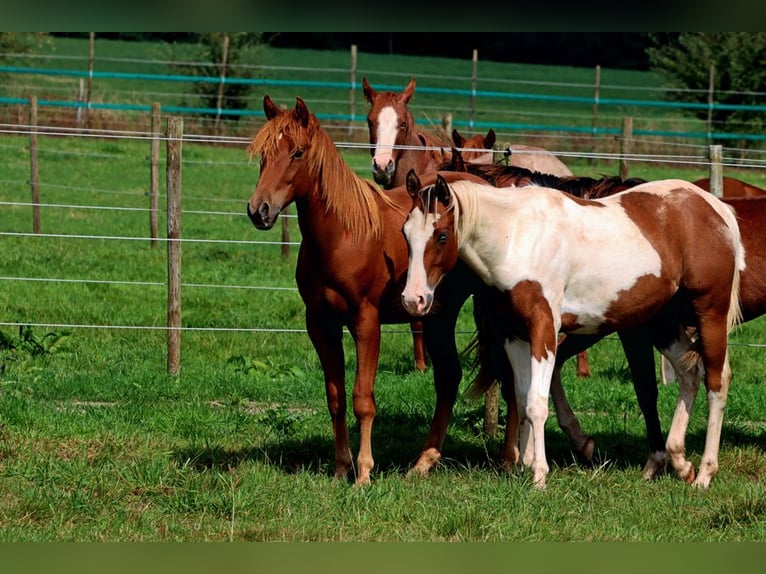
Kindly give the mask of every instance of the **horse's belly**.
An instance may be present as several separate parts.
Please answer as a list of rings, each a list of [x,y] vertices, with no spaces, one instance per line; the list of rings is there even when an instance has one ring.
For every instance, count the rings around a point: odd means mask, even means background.
[[[653,275],[646,275],[637,279],[631,287],[598,296],[574,296],[565,294],[561,309],[562,326],[560,330],[574,334],[601,334],[639,325],[650,319],[671,300],[677,289],[677,284]]]

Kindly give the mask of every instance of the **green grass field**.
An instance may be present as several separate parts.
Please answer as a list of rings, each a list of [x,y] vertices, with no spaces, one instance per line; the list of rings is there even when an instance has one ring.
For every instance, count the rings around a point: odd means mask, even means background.
[[[740,326],[730,339],[733,380],[723,430],[719,472],[708,491],[694,491],[669,472],[648,484],[639,475],[647,454],[642,421],[619,342],[609,337],[590,350],[592,378],[576,379],[573,364],[565,367],[564,384],[573,407],[597,445],[597,464],[583,467],[551,414],[546,439],[551,470],[546,492],[535,492],[526,474],[504,474],[499,467],[500,436],[483,436],[483,403],[459,398],[444,449],[445,460],[427,479],[413,480],[405,474],[420,452],[433,408],[432,373],[413,373],[410,330],[406,325],[386,325],[375,391],[378,409],[373,437],[373,484],[364,490],[333,479],[332,436],[319,363],[303,327],[303,304],[294,288],[295,246],[282,258],[279,229],[257,232],[243,212],[257,177],[257,162],[248,163],[244,147],[183,143],[183,326],[180,376],[166,375],[166,257],[164,244],[153,250],[148,242],[148,141],[120,138],[40,137],[42,236],[31,236],[28,137],[0,135],[0,233],[0,405],[0,541],[762,541],[766,535],[766,399],[763,318]],[[707,409],[700,395],[688,430],[687,453],[696,465],[703,451]],[[636,162],[631,176],[702,178],[704,170],[685,170],[677,165]],[[669,427],[678,387],[660,387],[659,408],[664,430]],[[616,162],[571,161],[577,174],[615,173]],[[472,330],[469,303],[459,321],[458,345],[468,344]],[[343,155],[360,174],[366,175],[369,154],[347,151]],[[345,336],[349,396],[355,362],[350,337]],[[291,240],[300,239],[295,219],[290,219]],[[357,443],[353,414],[349,414],[353,449]],[[470,380],[470,360],[466,356],[464,385]]]

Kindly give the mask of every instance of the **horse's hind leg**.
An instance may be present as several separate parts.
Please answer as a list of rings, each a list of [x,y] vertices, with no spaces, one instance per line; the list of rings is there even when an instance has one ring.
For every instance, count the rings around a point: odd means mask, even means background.
[[[678,340],[672,342],[665,347],[659,349],[672,365],[678,377],[679,393],[666,444],[667,453],[671,463],[677,475],[686,482],[690,483],[696,478],[695,469],[691,462],[686,459],[685,452],[685,436],[702,375],[702,368],[698,360],[693,360],[690,364],[688,352],[691,348],[691,342],[682,331]]]
[[[582,351],[577,354],[577,366],[576,370],[578,378],[586,378],[591,376],[591,373],[587,351]]]
[[[588,462],[592,460],[595,447],[595,443],[592,437],[586,434],[583,430],[567,399],[566,394],[561,382],[560,369],[564,362],[576,354],[579,359],[581,353],[601,339],[602,336],[568,335],[559,339],[557,351],[557,366],[552,375],[550,391],[559,426],[570,439],[584,460]]]
[[[705,383],[707,394],[708,416],[705,446],[697,478],[693,483],[694,487],[707,488],[718,470],[718,458],[725,406],[727,402],[728,392],[731,380],[731,373],[728,355],[728,331],[725,314],[716,321],[711,318],[711,313],[700,318],[699,336],[700,350],[705,368]]]
[[[632,380],[638,403],[643,415],[649,444],[650,453],[642,472],[643,477],[649,481],[653,478],[665,467],[667,460],[667,453],[665,449],[665,443],[661,428],[657,407],[658,392],[655,371],[654,353],[650,335],[644,327],[618,332],[631,372]]]
[[[306,322],[308,334],[316,351],[323,371],[325,382],[326,399],[333,427],[335,454],[335,477],[340,478],[346,478],[351,467],[351,456],[346,418],[346,398],[344,352],[342,341],[342,326],[336,322],[307,310],[306,317]]]

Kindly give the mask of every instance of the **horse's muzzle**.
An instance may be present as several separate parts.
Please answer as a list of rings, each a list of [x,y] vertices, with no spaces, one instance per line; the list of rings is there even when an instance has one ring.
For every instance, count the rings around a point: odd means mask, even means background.
[[[372,164],[372,171],[373,177],[376,183],[382,186],[387,186],[392,182],[396,168],[393,160],[389,160],[385,166],[385,167],[379,165],[373,157]]]
[[[271,210],[269,204],[264,201],[255,212],[252,211],[250,203],[248,201],[247,208],[247,213],[251,221],[256,228],[260,230],[268,230],[273,227],[279,214],[279,210]]]
[[[402,293],[402,304],[405,309],[410,315],[418,317],[427,315],[431,309],[433,303],[434,297],[432,292],[426,292],[426,293],[414,295]]]

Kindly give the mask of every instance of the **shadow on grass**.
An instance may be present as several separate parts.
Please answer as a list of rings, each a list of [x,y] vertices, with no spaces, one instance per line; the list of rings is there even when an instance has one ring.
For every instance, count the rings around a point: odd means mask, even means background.
[[[227,470],[249,461],[259,461],[287,474],[309,471],[320,475],[332,476],[334,472],[334,447],[331,429],[328,421],[327,432],[300,438],[285,436],[252,448],[232,449],[214,445],[190,446],[174,452],[174,458],[185,465],[188,461],[199,471],[210,469]],[[588,463],[581,458],[563,432],[557,428],[546,431],[546,450],[550,467],[564,468],[576,465],[585,468],[607,465],[618,470],[640,473],[649,453],[647,441],[642,432],[596,432],[592,434],[596,447],[594,460]],[[373,438],[373,453],[376,463],[373,474],[407,474],[421,452],[430,420],[420,415],[397,413],[384,413],[376,417]],[[461,468],[484,469],[495,472],[501,468],[502,426],[496,436],[486,437],[466,421],[474,419],[473,412],[453,419],[444,444],[442,466],[460,472]],[[722,448],[755,446],[766,452],[766,438],[762,431],[725,427],[722,436]],[[704,449],[705,428],[688,433],[686,439],[687,456],[698,461]],[[350,428],[352,454],[355,459],[358,448],[358,432],[353,424]]]

